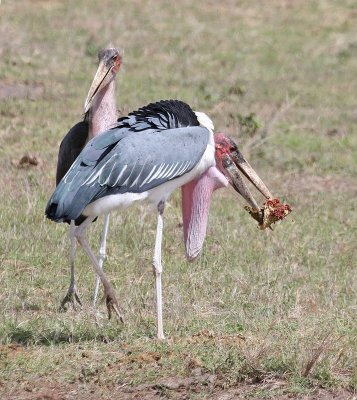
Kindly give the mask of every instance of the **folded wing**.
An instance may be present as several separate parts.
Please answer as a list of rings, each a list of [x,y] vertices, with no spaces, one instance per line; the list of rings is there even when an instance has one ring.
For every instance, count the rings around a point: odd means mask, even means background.
[[[206,128],[199,126],[190,126],[178,128],[157,130],[152,128],[133,133],[129,127],[118,127],[100,135],[89,142],[57,187],[46,206],[46,214],[48,218],[58,222],[78,218],[88,204],[104,196],[129,192],[136,193],[142,193],[166,182],[177,178],[191,171],[200,160],[206,150],[210,134]]]

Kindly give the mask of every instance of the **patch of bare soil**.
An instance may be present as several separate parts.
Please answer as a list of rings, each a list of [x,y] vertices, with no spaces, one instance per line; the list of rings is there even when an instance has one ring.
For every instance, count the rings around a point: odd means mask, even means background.
[[[278,400],[356,400],[357,396],[343,389],[332,391],[328,391],[324,389],[318,389],[308,394],[300,394],[284,393],[285,381],[274,381],[257,384],[242,384],[225,389],[218,376],[204,372],[199,368],[195,368],[189,377],[179,377],[175,376],[159,379],[156,383],[132,386],[126,383],[120,382],[110,385],[105,385],[101,383],[84,382],[62,383],[39,378],[33,381],[19,383],[10,391],[5,391],[0,383],[0,399],[5,400],[96,400],[100,399],[133,400],[145,400],[168,399],[181,400],[188,399],[195,395],[201,398],[213,400],[230,400],[257,399],[268,398]]]
[[[25,83],[14,83],[0,82],[0,100],[4,100],[12,98],[16,98],[34,100],[40,97],[44,92],[44,88],[42,85],[38,85]]]

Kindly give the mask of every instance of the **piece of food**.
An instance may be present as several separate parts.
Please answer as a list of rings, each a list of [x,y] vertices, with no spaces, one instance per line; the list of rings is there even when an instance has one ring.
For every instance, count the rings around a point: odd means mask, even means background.
[[[244,207],[249,213],[258,223],[259,229],[263,230],[267,228],[271,229],[271,225],[280,220],[284,219],[288,214],[292,212],[291,208],[288,204],[284,204],[280,203],[280,200],[276,198],[271,198],[273,199],[268,199],[260,210],[247,206]]]

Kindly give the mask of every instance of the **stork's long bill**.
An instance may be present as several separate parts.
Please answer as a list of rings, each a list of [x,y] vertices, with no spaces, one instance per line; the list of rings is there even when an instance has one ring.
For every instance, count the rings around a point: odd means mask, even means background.
[[[113,79],[113,75],[117,73],[121,65],[123,52],[114,48],[104,50],[107,54],[100,54],[99,57],[100,60],[99,65],[86,98],[84,107],[85,113],[88,111],[92,104],[92,102],[96,95],[98,93]]]
[[[246,160],[233,140],[222,134],[217,134],[215,137],[216,151],[216,159],[219,167],[221,166],[228,176],[230,182],[237,192],[242,195],[251,206],[259,210],[257,203],[246,185],[239,172],[240,171],[261,193],[266,199],[272,198],[270,191],[258,175]]]
[[[239,150],[234,141],[230,138],[222,134],[215,135],[216,154],[216,158],[218,166],[225,174],[228,178],[230,183],[239,194],[249,203],[250,207],[246,206],[245,208],[254,219],[258,221],[260,229],[270,228],[273,223],[286,217],[292,210],[288,204],[281,204],[279,199],[274,199],[270,191]],[[263,207],[259,207],[243,179],[240,172],[247,178],[266,199]]]

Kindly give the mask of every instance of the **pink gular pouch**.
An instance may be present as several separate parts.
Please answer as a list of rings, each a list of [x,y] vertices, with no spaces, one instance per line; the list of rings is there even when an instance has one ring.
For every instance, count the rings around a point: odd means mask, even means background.
[[[182,207],[183,219],[184,239],[187,259],[192,262],[199,254],[202,248],[206,233],[210,203],[213,191],[228,185],[228,180],[215,166],[210,168],[198,178],[186,184],[182,188]]]

